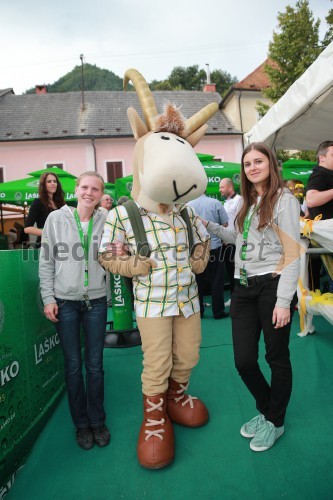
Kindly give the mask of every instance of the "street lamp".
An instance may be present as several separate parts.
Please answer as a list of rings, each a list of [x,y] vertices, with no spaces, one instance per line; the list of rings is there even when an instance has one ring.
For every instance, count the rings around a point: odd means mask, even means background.
[[[86,109],[85,108],[84,97],[84,78],[83,65],[84,55],[82,54],[80,54],[81,66],[81,83],[82,101],[82,110]]]

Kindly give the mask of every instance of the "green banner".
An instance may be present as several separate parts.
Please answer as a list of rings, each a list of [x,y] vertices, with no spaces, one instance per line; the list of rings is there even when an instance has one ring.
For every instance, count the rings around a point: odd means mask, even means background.
[[[111,300],[112,298],[113,326],[113,330],[117,331],[122,330],[129,330],[133,329],[132,297],[129,289],[126,285],[122,276],[110,274]]]
[[[309,177],[311,174],[316,163],[304,160],[293,159],[289,159],[289,160],[283,163],[282,174],[284,180],[290,180],[292,179],[297,181],[302,184],[306,187]]]
[[[130,197],[132,188],[133,181],[133,177],[134,176],[130,175],[122,178],[117,178],[115,182],[115,188],[116,198],[118,199],[122,196],[126,196]]]
[[[57,400],[64,390],[63,359],[58,336],[54,327],[45,317],[39,291],[38,268],[38,250],[12,250],[0,252],[0,272],[1,278],[0,291],[0,395],[0,486],[5,492],[40,431]]]

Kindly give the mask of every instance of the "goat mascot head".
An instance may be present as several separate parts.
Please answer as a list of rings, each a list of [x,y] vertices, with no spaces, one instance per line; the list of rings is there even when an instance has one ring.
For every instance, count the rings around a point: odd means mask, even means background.
[[[136,69],[128,69],[124,77],[124,90],[131,79],[139,98],[146,124],[143,122],[134,108],[128,108],[128,116],[134,136],[137,142],[135,147],[133,161],[133,181],[132,198],[144,208],[155,213],[163,213],[176,203],[184,203],[198,197],[205,192],[207,184],[207,178],[204,170],[193,149],[205,133],[207,128],[206,122],[218,109],[218,103],[211,103],[205,107],[189,119],[185,120],[177,108],[168,103],[163,114],[159,116],[151,90],[143,77]]]

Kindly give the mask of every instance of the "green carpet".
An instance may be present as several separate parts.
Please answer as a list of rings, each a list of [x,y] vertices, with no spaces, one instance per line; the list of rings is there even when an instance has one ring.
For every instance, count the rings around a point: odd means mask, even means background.
[[[294,372],[294,389],[288,412],[284,434],[271,450],[261,453],[251,452],[248,441],[240,435],[239,430],[242,424],[256,414],[254,403],[233,366],[230,319],[212,320],[210,309],[206,309],[206,317],[203,321],[203,339],[200,364],[195,368],[191,381],[191,394],[202,397],[210,411],[210,421],[204,428],[190,429],[175,426],[176,458],[172,465],[159,471],[148,471],[138,465],[136,457],[136,442],[142,416],[142,404],[140,376],[142,359],[140,348],[105,349],[105,368],[107,421],[112,434],[110,446],[103,449],[95,447],[87,453],[76,446],[65,395],[37,441],[25,465],[17,475],[14,485],[6,498],[17,500],[74,500],[78,499],[101,500],[119,499],[144,500],[185,500],[194,498],[263,500],[286,499],[333,499],[333,436],[331,430],[333,419],[333,327],[320,317],[315,317],[316,334],[302,338],[296,335],[299,330],[298,314],[294,319],[292,330],[291,349]]]

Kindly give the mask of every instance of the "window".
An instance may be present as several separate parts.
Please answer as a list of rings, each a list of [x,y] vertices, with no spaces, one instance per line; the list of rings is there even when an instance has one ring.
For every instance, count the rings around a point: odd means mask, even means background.
[[[57,168],[63,169],[63,164],[61,163],[48,163],[47,165],[46,163],[46,168],[59,167]]]
[[[3,183],[4,181],[4,168],[2,167],[0,167],[0,183]]]
[[[107,176],[107,182],[114,183],[117,178],[122,178],[123,176],[123,163],[120,161],[116,161],[112,162],[106,162]]]

